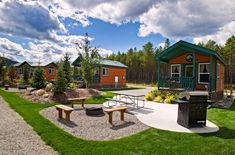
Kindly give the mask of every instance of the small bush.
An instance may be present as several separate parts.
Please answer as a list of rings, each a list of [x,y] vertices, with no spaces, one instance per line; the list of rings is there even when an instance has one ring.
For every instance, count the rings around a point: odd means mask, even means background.
[[[157,102],[162,102],[163,100],[162,96],[158,95],[158,96],[154,98],[154,101]]]
[[[153,93],[149,92],[151,93],[147,93],[149,94],[145,95],[145,99],[149,101],[152,101],[153,100],[155,96],[154,97]]]
[[[75,89],[77,86],[77,84],[75,83],[69,83],[69,88]]]
[[[170,95],[166,97],[165,102],[165,103],[169,103],[167,104],[171,103],[171,101],[175,98],[174,95]]]

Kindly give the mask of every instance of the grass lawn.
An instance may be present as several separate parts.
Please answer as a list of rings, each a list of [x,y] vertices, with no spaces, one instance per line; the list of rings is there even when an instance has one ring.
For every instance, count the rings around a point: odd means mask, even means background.
[[[23,99],[16,94],[7,92],[0,90],[0,94],[9,104],[12,108],[22,116],[27,123],[31,125],[36,132],[40,135],[45,142],[61,154],[160,154],[158,155],[167,154],[173,155],[175,154],[186,155],[190,154],[201,155],[203,154],[208,155],[233,155],[235,152],[235,103],[231,110],[217,109],[210,109],[208,113],[208,118],[220,126],[220,131],[216,133],[206,134],[192,134],[169,132],[151,128],[135,135],[117,140],[107,141],[88,141],[77,138],[65,132],[54,125],[49,121],[39,114],[39,111],[53,105],[39,104],[33,104]]]

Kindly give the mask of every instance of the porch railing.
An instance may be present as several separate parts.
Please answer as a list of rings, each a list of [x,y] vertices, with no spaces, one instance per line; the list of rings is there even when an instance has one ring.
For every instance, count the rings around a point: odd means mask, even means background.
[[[178,88],[183,88],[187,90],[193,90],[194,88],[195,78],[191,77],[170,77],[172,78],[166,77],[160,77],[159,86],[162,87],[168,87],[173,89]]]
[[[177,88],[182,88],[186,90],[194,90],[195,88],[195,86],[196,78],[192,77],[170,77],[172,78],[166,77],[160,77],[159,86],[160,87],[166,87],[174,89]],[[216,79],[212,79],[210,85],[211,86],[209,86],[212,91],[216,89],[215,86],[216,88]]]

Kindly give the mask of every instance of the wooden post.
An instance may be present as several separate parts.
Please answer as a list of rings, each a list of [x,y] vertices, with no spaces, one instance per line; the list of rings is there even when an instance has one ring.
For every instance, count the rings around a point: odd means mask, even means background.
[[[62,118],[63,116],[62,109],[56,108],[57,109],[59,114],[59,118]]]
[[[212,81],[213,83],[212,78],[212,65],[213,61],[212,60],[212,56],[210,54],[210,61],[209,72],[210,70],[209,78],[210,82],[209,80],[210,84],[209,82],[210,86],[210,88],[208,89],[212,90]]]
[[[194,80],[192,86],[193,86],[193,90],[195,90],[196,84],[196,78],[197,80],[196,75],[196,59],[195,52],[191,53],[193,54],[193,76]]]
[[[158,83],[158,87],[160,83],[160,59],[158,57],[157,62],[157,71]]]

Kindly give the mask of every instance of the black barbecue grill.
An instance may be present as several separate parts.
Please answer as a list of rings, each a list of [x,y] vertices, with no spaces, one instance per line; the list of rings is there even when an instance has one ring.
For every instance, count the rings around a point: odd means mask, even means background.
[[[208,93],[206,92],[199,92],[193,91],[195,92],[184,92],[179,96],[181,96],[181,100],[175,100],[174,102],[178,103],[178,116],[177,123],[187,128],[197,127],[201,127],[206,126],[207,109],[208,105]]]

